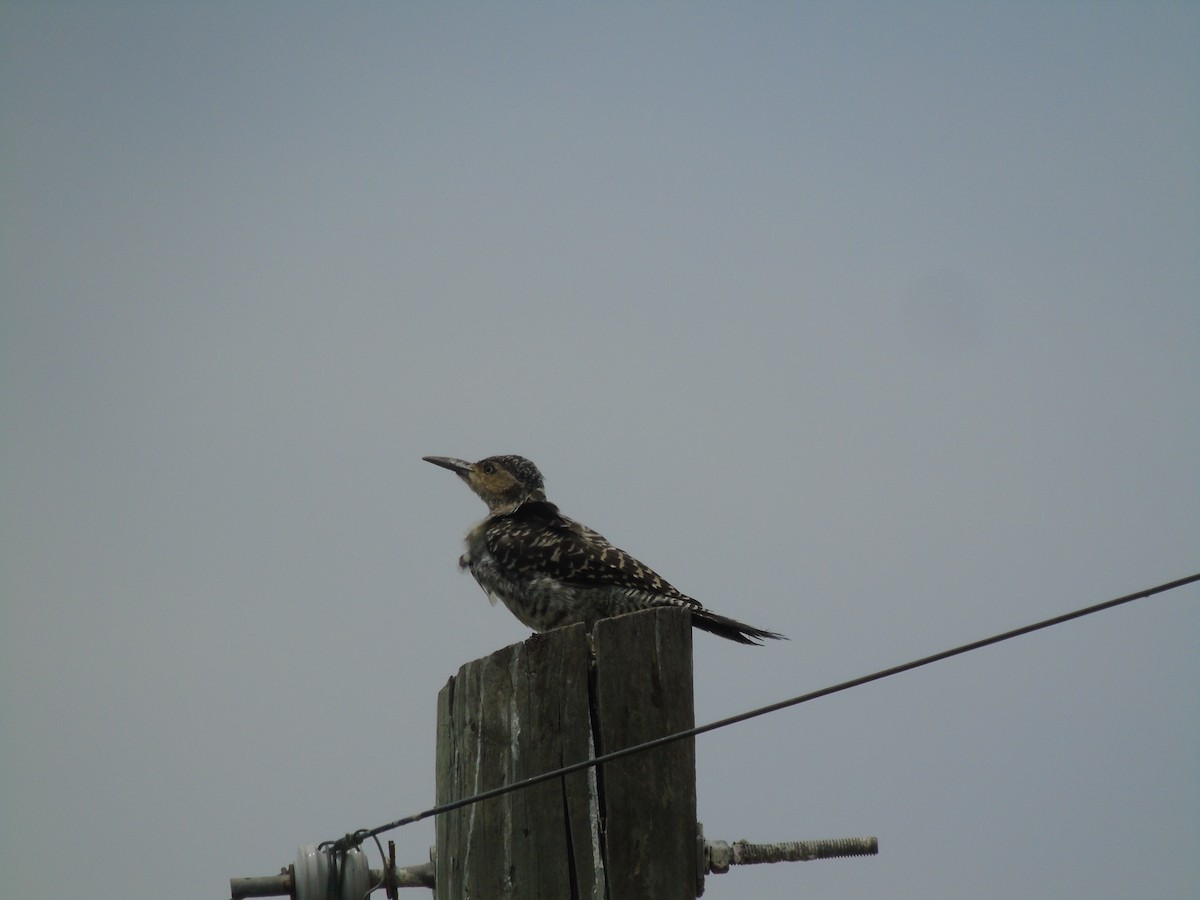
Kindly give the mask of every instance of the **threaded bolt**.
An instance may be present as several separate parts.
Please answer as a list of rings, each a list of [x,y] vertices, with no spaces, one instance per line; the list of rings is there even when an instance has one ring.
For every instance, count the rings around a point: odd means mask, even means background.
[[[706,871],[716,874],[723,874],[733,865],[744,865],[796,861],[806,861],[842,857],[873,855],[878,854],[878,840],[874,837],[867,837],[759,844],[741,840],[730,844],[720,841],[705,841]]]

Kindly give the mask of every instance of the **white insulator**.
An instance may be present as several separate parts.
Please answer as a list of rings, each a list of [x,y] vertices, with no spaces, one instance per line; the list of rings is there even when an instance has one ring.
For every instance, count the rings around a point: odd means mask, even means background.
[[[333,900],[338,895],[330,893],[331,854],[317,848],[314,843],[299,847],[294,868],[295,900]],[[362,900],[374,886],[371,880],[367,857],[359,848],[352,848],[343,857],[344,872],[339,865],[339,880],[341,884],[341,897],[345,900]]]

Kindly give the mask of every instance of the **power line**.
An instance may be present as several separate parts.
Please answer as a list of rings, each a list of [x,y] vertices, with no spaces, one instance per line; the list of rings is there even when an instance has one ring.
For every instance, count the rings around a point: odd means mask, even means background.
[[[356,831],[326,845],[344,850],[389,831],[435,816],[619,759],[693,737],[889,677],[1037,631],[1200,581],[1200,573],[1189,576],[966,644],[765,706],[585,760],[457,800],[442,804],[371,829]]]

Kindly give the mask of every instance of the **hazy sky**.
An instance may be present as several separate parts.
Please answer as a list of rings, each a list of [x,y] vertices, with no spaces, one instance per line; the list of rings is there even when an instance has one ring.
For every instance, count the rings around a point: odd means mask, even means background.
[[[555,501],[716,610],[793,638],[758,650],[696,635],[697,719],[708,721],[1200,570],[1200,7],[1193,3],[449,4],[2,3],[0,20],[0,893],[7,897],[221,898],[232,876],[276,873],[305,844],[380,824],[432,804],[435,695],[459,666],[529,634],[455,568],[462,535],[484,510],[459,481],[419,457],[522,453],[539,463]],[[698,739],[699,814],[710,838],[768,840],[878,835],[879,858],[751,868],[709,879],[707,898],[1178,898],[1200,895],[1200,589],[1190,587]],[[434,829],[426,822],[394,832],[402,863],[426,860]]]

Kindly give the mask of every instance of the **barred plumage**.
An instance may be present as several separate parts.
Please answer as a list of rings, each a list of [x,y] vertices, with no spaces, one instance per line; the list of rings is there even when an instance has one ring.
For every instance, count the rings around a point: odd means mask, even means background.
[[[659,606],[681,606],[690,609],[694,626],[737,642],[757,645],[762,639],[781,639],[782,635],[750,626],[707,610],[697,600],[681,592],[655,572],[593,530],[561,514],[556,506],[545,498],[543,476],[532,462],[520,456],[502,454],[471,463],[454,458],[429,456],[424,460],[457,473],[488,506],[489,515],[469,532],[459,566],[469,570],[493,603],[500,601],[524,624],[538,632],[577,623],[591,624],[600,619]]]

